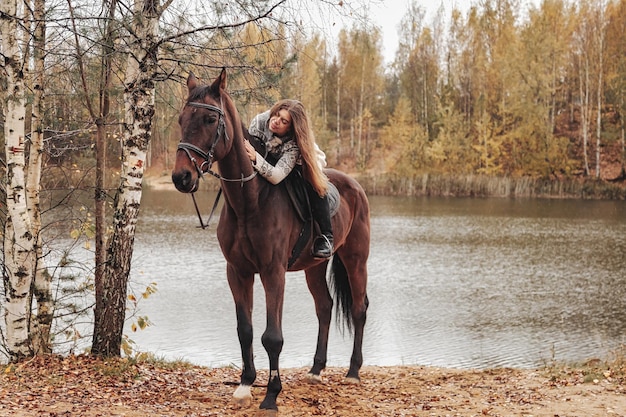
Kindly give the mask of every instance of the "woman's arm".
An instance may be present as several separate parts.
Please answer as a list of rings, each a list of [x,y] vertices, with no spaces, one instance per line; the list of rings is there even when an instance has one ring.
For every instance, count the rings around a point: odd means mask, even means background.
[[[254,151],[255,155],[251,158],[254,168],[266,179],[271,183],[275,185],[278,184],[289,175],[295,166],[300,156],[300,152],[298,147],[295,143],[295,141],[288,141],[283,148],[283,154],[277,162],[275,166],[266,161],[258,152]]]

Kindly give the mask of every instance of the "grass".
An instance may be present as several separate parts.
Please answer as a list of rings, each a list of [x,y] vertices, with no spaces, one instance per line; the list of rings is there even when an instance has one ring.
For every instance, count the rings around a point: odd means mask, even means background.
[[[552,360],[546,364],[543,370],[551,381],[556,382],[575,376],[584,383],[597,383],[604,380],[611,382],[622,383],[626,383],[626,345],[623,344],[610,353],[606,359],[589,359],[583,362],[575,362],[569,363]]]
[[[155,355],[151,353],[137,353],[132,356],[121,358],[112,358],[104,359],[96,365],[96,369],[101,375],[118,378],[125,376],[134,378],[138,376],[138,370],[137,365],[144,364],[152,365],[156,368],[167,370],[182,370],[194,367],[191,363],[182,359],[170,360],[163,358],[165,357]]]
[[[524,177],[515,178],[511,177],[495,177],[483,175],[462,175],[426,174],[409,177],[400,177],[389,174],[383,174],[374,176],[361,175],[357,178],[369,194],[413,196],[481,197],[551,198],[602,199],[622,200],[626,199],[626,188],[623,184],[600,181],[593,179],[565,179],[561,180]]]

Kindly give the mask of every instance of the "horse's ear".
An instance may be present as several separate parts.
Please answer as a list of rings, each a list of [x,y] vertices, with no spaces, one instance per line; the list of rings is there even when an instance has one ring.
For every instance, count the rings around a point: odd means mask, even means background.
[[[212,86],[213,91],[218,91],[218,89],[225,91],[226,91],[227,85],[227,78],[226,69],[224,66],[219,76],[217,77]]]
[[[187,79],[187,84],[189,92],[190,92],[197,87],[198,81],[194,74],[191,71]]]

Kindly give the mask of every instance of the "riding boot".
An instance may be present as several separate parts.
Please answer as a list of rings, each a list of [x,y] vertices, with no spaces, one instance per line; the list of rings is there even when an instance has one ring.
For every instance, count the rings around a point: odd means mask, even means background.
[[[313,196],[311,199],[312,213],[319,227],[320,233],[315,239],[312,250],[314,259],[327,259],[331,257],[333,252],[333,234],[328,197],[326,194],[324,197]]]

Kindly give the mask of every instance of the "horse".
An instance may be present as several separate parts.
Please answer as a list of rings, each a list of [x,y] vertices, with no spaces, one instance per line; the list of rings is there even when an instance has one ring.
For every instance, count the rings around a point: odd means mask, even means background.
[[[219,178],[224,201],[217,227],[217,237],[223,254],[227,262],[226,275],[234,301],[237,321],[237,333],[241,349],[242,363],[240,382],[233,395],[239,406],[246,407],[252,403],[251,387],[256,378],[252,347],[253,339],[253,285],[256,273],[261,278],[266,300],[266,328],[260,340],[269,358],[269,377],[266,394],[259,408],[270,414],[278,411],[276,400],[282,388],[279,370],[279,358],[283,345],[282,321],[286,271],[304,270],[308,288],[314,300],[318,324],[317,346],[307,380],[312,383],[321,382],[321,372],[326,367],[327,347],[333,304],[329,284],[334,288],[335,308],[345,327],[354,331],[353,349],[345,382],[359,384],[359,371],[363,363],[362,346],[368,305],[367,288],[367,263],[370,245],[370,209],[365,191],[355,179],[337,170],[325,169],[326,175],[339,192],[339,206],[332,219],[335,246],[330,269],[328,260],[314,259],[311,254],[311,242],[307,243],[300,255],[291,266],[289,260],[292,249],[298,240],[304,221],[298,216],[285,186],[271,184],[255,171],[244,147],[244,139],[252,140],[227,89],[227,76],[225,67],[211,85],[203,85],[191,72],[187,79],[188,97],[179,116],[181,140],[177,148],[172,180],[177,190],[183,193],[197,192],[200,179],[208,172]],[[218,167],[218,174],[211,169],[214,162]]]

